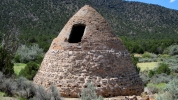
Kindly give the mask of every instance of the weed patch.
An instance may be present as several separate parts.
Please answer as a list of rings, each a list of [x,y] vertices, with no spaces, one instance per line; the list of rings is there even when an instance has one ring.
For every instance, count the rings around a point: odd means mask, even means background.
[[[159,63],[157,62],[146,62],[144,63],[138,63],[137,65],[140,69],[141,71],[148,70],[152,70],[157,67],[158,67]]]
[[[17,76],[18,76],[20,71],[25,68],[26,64],[22,63],[15,63],[14,66],[14,71]]]

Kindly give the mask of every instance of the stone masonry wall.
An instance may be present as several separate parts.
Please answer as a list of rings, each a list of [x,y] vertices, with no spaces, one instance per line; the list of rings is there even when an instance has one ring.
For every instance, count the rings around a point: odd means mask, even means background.
[[[129,95],[138,95],[142,92],[144,87],[142,81],[139,77],[139,75],[136,71],[131,59],[131,58],[121,40],[117,37],[112,29],[105,19],[95,10],[91,6],[86,5],[79,10],[67,23],[61,31],[59,35],[53,41],[48,51],[45,56],[38,72],[34,78],[34,82],[42,85],[47,88],[51,85],[56,85],[60,92],[61,96],[66,97],[78,97],[82,89],[86,87],[87,82],[92,82],[96,87],[97,93],[106,97],[110,96]],[[85,25],[86,27],[80,42],[76,43],[69,43],[68,40],[71,33],[72,27],[80,24]],[[78,36],[78,32],[73,35]]]
[[[56,85],[59,89],[61,94],[61,96],[68,97],[78,97],[78,95],[81,91],[81,89],[86,87],[87,82],[92,82],[96,87],[97,93],[102,95],[106,97],[108,96],[129,95],[139,95],[143,90],[143,85],[140,78],[139,77],[134,68],[129,55],[128,53],[118,51],[108,50],[96,51],[98,50],[86,51],[73,51],[55,50],[51,50],[46,54],[39,71],[35,78],[34,77],[34,82],[41,84],[47,88],[52,84]]]

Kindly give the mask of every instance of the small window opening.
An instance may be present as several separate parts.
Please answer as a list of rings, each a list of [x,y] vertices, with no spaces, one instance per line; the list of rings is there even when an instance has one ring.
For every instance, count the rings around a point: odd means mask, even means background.
[[[86,84],[85,86],[84,84],[84,88],[87,88]]]
[[[81,42],[82,37],[84,33],[85,27],[87,27],[83,24],[77,24],[73,26],[68,40],[69,43],[76,43]]]
[[[97,85],[97,87],[101,87],[101,85]]]

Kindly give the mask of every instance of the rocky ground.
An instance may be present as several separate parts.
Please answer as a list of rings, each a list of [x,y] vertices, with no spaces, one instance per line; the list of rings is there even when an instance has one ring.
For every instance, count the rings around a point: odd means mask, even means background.
[[[153,98],[149,96],[150,97],[147,96],[143,97],[143,98],[139,96],[119,96],[115,97],[106,98],[103,100],[156,100],[154,99]],[[18,98],[8,97],[4,97],[0,98],[0,100],[18,100]],[[78,98],[62,98],[62,100],[81,100]],[[135,99],[135,97],[136,97],[136,98]]]
[[[137,96],[119,96],[115,97],[106,98],[103,100],[156,100],[152,98],[151,98],[148,96],[143,97]],[[62,100],[81,100],[78,98],[62,98]]]

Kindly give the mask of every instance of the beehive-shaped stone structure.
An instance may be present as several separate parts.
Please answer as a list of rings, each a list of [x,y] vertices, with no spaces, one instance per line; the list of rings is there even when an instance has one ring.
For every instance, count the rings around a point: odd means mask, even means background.
[[[136,71],[129,54],[122,42],[114,33],[112,29],[103,17],[95,10],[87,5],[83,7],[69,20],[60,33],[57,38],[54,39],[50,47],[43,60],[38,72],[34,78],[34,82],[43,86],[48,87],[53,84],[57,86],[60,91],[61,96],[66,97],[78,97],[78,94],[80,94],[82,88],[85,88],[87,83],[90,82],[96,86],[96,90],[99,95],[107,96],[130,95],[139,95],[143,90],[143,85],[141,79]]]

